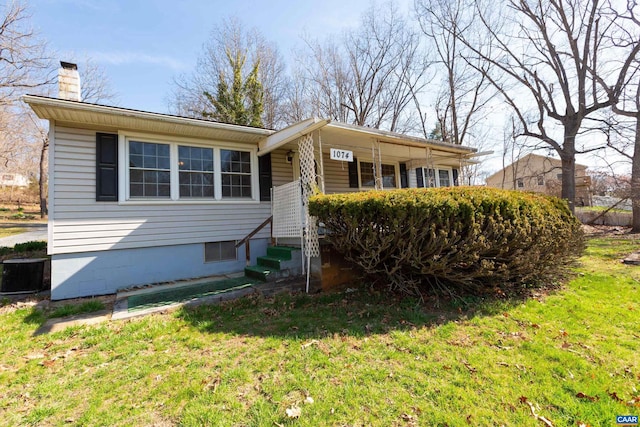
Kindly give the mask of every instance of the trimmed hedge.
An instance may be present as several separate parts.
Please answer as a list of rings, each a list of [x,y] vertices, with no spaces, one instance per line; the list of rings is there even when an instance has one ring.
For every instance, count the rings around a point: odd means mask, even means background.
[[[489,290],[507,292],[524,284],[531,285],[556,280],[567,272],[568,267],[581,253],[584,247],[581,225],[562,200],[537,194],[477,187],[455,187],[431,189],[411,189],[314,196],[310,201],[310,213],[324,223],[328,233],[327,238],[345,258],[357,264],[374,279],[382,279],[392,290],[412,294],[420,294],[431,291],[437,294],[483,293]]]

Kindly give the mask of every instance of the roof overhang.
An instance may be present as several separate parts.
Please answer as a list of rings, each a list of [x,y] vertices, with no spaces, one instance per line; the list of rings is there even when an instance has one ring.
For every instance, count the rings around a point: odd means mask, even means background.
[[[177,116],[87,103],[33,95],[24,95],[23,99],[33,110],[39,118],[51,120],[59,123],[88,125],[100,128],[107,128],[117,130],[130,130],[191,137],[250,143],[255,144],[275,132],[270,130]]]
[[[263,139],[259,143],[259,150],[258,155],[261,156],[266,154],[283,146],[288,143],[327,125],[330,121],[326,119],[311,118],[294,124],[274,133]]]

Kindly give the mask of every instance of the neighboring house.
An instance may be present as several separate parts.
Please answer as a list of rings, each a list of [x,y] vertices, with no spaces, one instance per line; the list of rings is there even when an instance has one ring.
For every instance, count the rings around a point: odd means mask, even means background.
[[[0,187],[28,187],[29,183],[29,178],[23,174],[15,173],[4,172],[0,172]]]
[[[561,160],[534,154],[528,154],[485,179],[487,186],[498,188],[537,192],[559,196],[561,192],[562,172]],[[576,206],[590,205],[590,178],[586,173],[587,166],[575,164],[576,182]]]
[[[51,256],[52,300],[113,293],[124,287],[243,271],[245,264],[244,249],[234,247],[274,213],[274,237],[303,236],[302,229],[289,234],[279,231],[296,200],[278,199],[272,209],[271,196],[280,198],[279,186],[293,182],[300,201],[300,188],[311,188],[314,182],[325,193],[455,184],[459,170],[475,153],[475,149],[361,127],[315,119],[306,120],[279,131],[269,130],[46,97],[28,95],[23,98],[39,117],[50,121],[49,172],[49,228],[48,251]],[[271,237],[268,226],[251,239],[251,260],[265,253]],[[288,219],[297,227],[316,230],[307,223],[300,224],[300,214]]]

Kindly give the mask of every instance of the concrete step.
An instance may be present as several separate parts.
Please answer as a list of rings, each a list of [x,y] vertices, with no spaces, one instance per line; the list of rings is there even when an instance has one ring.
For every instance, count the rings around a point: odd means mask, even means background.
[[[283,261],[287,261],[279,257],[271,256],[261,256],[257,258],[257,265],[260,266],[270,267],[276,269],[281,269]]]
[[[292,252],[296,251],[300,251],[300,248],[291,247],[283,246],[271,246],[267,248],[267,256],[275,257],[279,258],[283,260],[292,260]]]

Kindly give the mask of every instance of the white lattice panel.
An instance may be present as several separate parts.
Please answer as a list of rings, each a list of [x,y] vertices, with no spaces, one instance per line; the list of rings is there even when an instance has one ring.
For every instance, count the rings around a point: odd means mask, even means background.
[[[303,217],[302,210],[302,202],[300,184],[300,179],[280,186],[273,187],[272,199],[273,231],[273,238],[302,237],[302,221]]]
[[[310,216],[308,210],[308,200],[313,195],[317,185],[316,180],[314,149],[312,134],[307,134],[300,139],[298,143],[301,174],[302,188],[302,195],[305,223],[305,256],[317,257],[320,255],[316,219]]]

